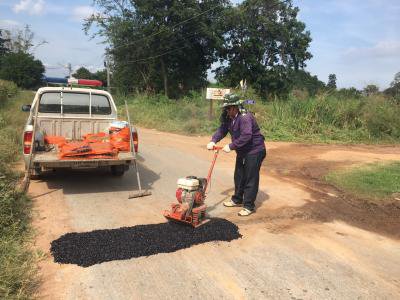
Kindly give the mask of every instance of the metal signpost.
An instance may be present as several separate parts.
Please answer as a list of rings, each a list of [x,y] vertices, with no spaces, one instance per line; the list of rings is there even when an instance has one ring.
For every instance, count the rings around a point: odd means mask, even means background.
[[[229,93],[230,93],[230,89],[216,88],[207,88],[206,97],[207,100],[210,100],[209,111],[209,120],[212,120],[213,114],[213,100],[223,100],[225,95]]]

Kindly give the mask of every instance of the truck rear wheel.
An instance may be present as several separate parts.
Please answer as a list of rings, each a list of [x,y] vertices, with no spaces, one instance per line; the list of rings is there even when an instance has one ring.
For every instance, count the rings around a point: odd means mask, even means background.
[[[114,165],[116,166],[111,166],[111,171],[112,175],[117,176],[123,176],[123,175],[126,170],[126,169],[125,165]]]
[[[31,179],[36,180],[40,179],[40,178],[42,174],[42,170],[39,166],[38,168],[34,168],[31,173],[30,178]]]

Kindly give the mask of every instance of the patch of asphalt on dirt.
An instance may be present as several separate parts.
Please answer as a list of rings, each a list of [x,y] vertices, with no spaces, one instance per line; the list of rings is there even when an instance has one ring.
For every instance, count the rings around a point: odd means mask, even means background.
[[[157,224],[139,225],[131,227],[124,227],[117,229],[102,230],[80,233],[67,233],[51,243],[51,251],[55,262],[65,264],[75,264],[82,267],[86,267],[105,262],[117,260],[123,260],[162,253],[168,253],[191,247],[198,244],[215,241],[224,241],[228,242],[242,237],[236,225],[224,219],[214,218],[205,224],[197,228],[193,228],[187,225],[170,222]]]

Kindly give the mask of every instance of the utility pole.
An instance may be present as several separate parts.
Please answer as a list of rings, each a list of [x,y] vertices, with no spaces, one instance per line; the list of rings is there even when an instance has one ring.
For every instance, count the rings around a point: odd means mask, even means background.
[[[66,67],[67,67],[69,74],[69,76],[67,77],[71,78],[72,74],[72,67],[71,63],[68,63]]]
[[[106,57],[106,61],[104,62],[105,68],[106,66],[107,76],[107,91],[110,92],[111,92],[110,79],[110,62],[108,54]]]

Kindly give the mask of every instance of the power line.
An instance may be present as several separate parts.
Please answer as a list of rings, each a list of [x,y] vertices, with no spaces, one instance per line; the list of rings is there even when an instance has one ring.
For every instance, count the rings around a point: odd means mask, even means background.
[[[189,47],[191,45],[185,45],[185,46],[173,49],[165,52],[158,55],[153,56],[141,59],[137,59],[137,60],[122,62],[125,64],[129,64],[138,62],[145,61],[153,59],[164,56],[165,55],[172,53],[185,48]]]
[[[130,64],[154,59],[177,51],[190,46],[191,45],[185,45],[185,46],[166,51],[166,52],[157,55],[131,61],[124,61],[124,64]],[[283,0],[278,2],[274,5],[270,6],[269,9],[275,8],[281,4],[290,2],[293,0]],[[178,42],[180,43],[184,42],[188,40],[187,38],[190,37],[197,35],[197,33],[195,33],[184,37],[182,41]],[[145,37],[134,42],[137,42],[144,39],[158,34],[162,32],[161,31],[159,32],[151,35],[147,37]],[[182,23],[186,22],[196,17],[196,16],[181,22]],[[172,29],[181,24],[179,23],[170,28]],[[124,46],[125,46],[129,45],[128,44],[117,47],[115,48],[118,48]],[[203,12],[202,14],[206,13],[207,11]],[[221,17],[223,16],[219,16],[219,18]],[[207,10],[210,11],[211,9]],[[197,16],[201,15],[199,14]]]
[[[168,28],[165,28],[157,32],[151,34],[147,36],[128,43],[126,44],[114,47],[113,50],[128,46],[135,44],[141,41],[157,35],[162,33],[168,30],[171,30],[177,27],[194,19],[211,11],[219,7],[219,5],[217,5],[213,7],[190,18],[184,20]]]

